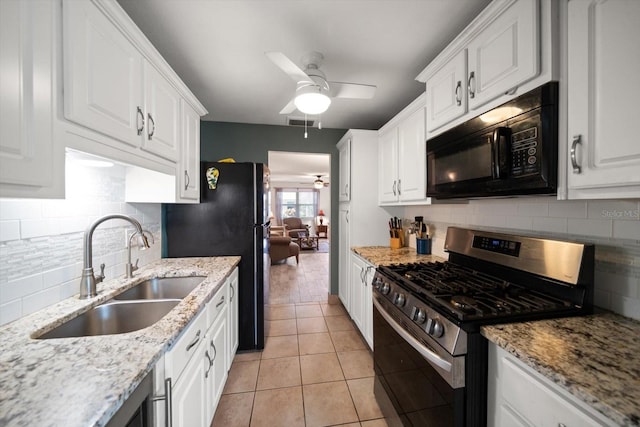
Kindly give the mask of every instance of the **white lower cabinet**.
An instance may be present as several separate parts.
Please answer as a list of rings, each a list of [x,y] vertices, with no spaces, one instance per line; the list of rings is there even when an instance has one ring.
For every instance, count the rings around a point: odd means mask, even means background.
[[[183,427],[210,426],[228,376],[228,372],[237,344],[237,299],[231,290],[232,285],[237,293],[238,273],[237,267],[203,310],[193,319],[173,346],[156,365],[154,376],[154,392],[157,396],[170,394],[169,403],[164,399],[157,399],[154,405],[154,422],[156,427],[165,426],[166,403],[170,404],[172,425]],[[165,383],[170,378],[171,390],[165,390]],[[231,352],[231,346],[235,341],[235,346]],[[235,323],[235,329],[229,327]]]
[[[373,349],[373,324],[372,293],[371,284],[375,270],[375,267],[367,262],[357,255],[352,253],[351,258],[350,306],[349,313],[351,317],[365,339],[370,348]]]
[[[350,260],[349,256],[350,252],[350,243],[349,204],[340,204],[339,211],[339,246],[338,250],[339,254],[339,288],[338,295],[344,307],[350,312],[350,296],[351,292],[350,287]]]
[[[615,426],[616,424],[591,408],[515,357],[493,343],[489,343],[488,398],[488,414],[487,425],[498,427],[511,427],[518,426],[537,427],[547,426],[582,427]]]

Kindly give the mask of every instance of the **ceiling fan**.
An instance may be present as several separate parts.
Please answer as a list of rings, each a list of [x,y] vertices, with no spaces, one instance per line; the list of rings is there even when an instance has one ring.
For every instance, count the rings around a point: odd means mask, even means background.
[[[313,181],[314,188],[319,189],[324,188],[322,187],[327,187],[329,186],[329,182],[326,182],[321,179],[322,176],[320,175],[316,175],[317,179]]]
[[[319,68],[324,58],[320,52],[310,52],[302,57],[303,70],[281,52],[266,52],[265,55],[277,66],[293,79],[297,84],[294,98],[281,110],[279,114],[290,114],[297,109],[305,114],[316,115],[326,112],[331,102],[331,98],[371,99],[375,94],[376,86],[372,85],[327,81],[325,75]]]

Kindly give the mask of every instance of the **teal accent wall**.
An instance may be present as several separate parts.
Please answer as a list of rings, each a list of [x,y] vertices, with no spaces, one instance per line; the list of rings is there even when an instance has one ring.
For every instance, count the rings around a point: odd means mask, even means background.
[[[304,139],[304,129],[299,127],[219,122],[201,121],[201,161],[217,161],[221,159],[230,157],[239,162],[268,163],[268,151],[282,151],[330,154],[331,162],[331,181],[336,184],[331,186],[331,218],[338,218],[338,175],[338,152],[336,145],[345,133],[347,129],[324,129],[320,130],[313,128],[308,129],[308,138]],[[330,291],[333,295],[338,293],[338,231],[337,226],[330,227],[331,241],[335,242],[330,253]],[[337,225],[338,221],[332,221]]]

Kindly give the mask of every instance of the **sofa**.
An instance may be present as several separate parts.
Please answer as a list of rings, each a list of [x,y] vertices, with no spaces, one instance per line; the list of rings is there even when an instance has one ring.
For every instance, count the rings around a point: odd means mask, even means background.
[[[287,259],[288,257],[295,256],[297,265],[299,262],[300,246],[296,243],[291,241],[291,237],[287,236],[270,235],[270,241],[269,252],[272,263],[277,263]]]

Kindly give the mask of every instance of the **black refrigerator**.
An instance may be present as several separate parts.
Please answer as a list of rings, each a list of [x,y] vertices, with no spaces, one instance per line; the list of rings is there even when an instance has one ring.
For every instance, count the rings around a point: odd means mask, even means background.
[[[269,239],[269,173],[266,165],[253,163],[235,163],[201,162],[201,194],[200,203],[190,205],[168,204],[163,205],[165,240],[164,257],[241,256],[239,267],[239,351],[260,350],[264,348],[264,305],[268,298],[270,261],[268,251]],[[215,189],[210,189],[210,182],[216,179]]]

